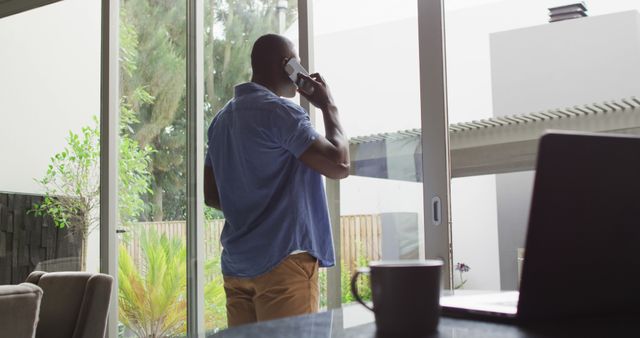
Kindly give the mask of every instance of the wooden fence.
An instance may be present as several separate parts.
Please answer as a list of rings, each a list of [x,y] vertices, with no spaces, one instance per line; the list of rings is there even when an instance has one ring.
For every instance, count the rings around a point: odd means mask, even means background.
[[[368,261],[381,259],[381,224],[379,215],[351,215],[341,217],[341,249],[341,256],[346,268],[352,273],[357,266],[359,257],[363,256]],[[205,258],[218,257],[222,250],[219,239],[224,224],[224,220],[205,221],[204,234]],[[165,234],[170,238],[179,238],[183,240],[186,238],[186,229],[184,221],[170,221],[168,222],[152,222],[138,223],[144,229],[153,228],[161,234]],[[138,236],[133,235],[123,242],[127,250],[137,264],[142,263],[142,254]]]
[[[351,275],[358,266],[358,258],[364,256],[367,261],[378,260],[381,258],[381,230],[381,223],[379,215],[354,215],[350,216],[341,216],[340,220],[341,244],[341,255],[343,263]]]

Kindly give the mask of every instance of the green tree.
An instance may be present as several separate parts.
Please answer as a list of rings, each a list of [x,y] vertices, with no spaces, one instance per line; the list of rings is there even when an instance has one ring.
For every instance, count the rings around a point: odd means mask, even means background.
[[[121,36],[123,42],[121,54],[126,56],[122,61],[122,94],[128,101],[133,110],[137,112],[138,123],[132,125],[126,134],[143,146],[151,145],[156,151],[152,157],[151,172],[153,176],[151,193],[144,197],[147,207],[141,219],[165,220],[163,204],[166,192],[177,198],[184,195],[183,191],[171,191],[180,181],[184,185],[184,163],[185,143],[184,124],[185,58],[185,1],[139,0],[124,0],[122,4],[121,19],[121,32],[126,32],[125,37]],[[153,101],[137,100],[133,94],[139,88],[144,88]]]
[[[232,1],[220,0],[206,2],[205,9],[208,15],[206,22],[210,24],[205,31],[207,39],[205,46],[205,69],[210,70],[205,73],[205,97],[208,121],[209,122],[228,100],[233,97],[233,89],[235,85],[249,80],[251,76],[250,54],[253,43],[259,36],[268,33],[278,33],[278,20],[276,8],[278,0],[238,0]],[[286,18],[286,26],[291,25],[297,16],[297,1],[289,0]]]

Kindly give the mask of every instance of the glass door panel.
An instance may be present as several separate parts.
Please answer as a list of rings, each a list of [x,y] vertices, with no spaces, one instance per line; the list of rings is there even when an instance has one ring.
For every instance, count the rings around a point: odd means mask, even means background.
[[[586,5],[586,12],[579,9],[568,14],[549,11],[558,1],[479,1],[445,0],[446,65],[452,172],[451,192],[453,256],[457,269],[454,273],[454,285],[461,290],[517,290],[527,224],[538,137],[547,129],[565,129],[601,132],[638,133],[638,126],[629,122],[629,117],[637,113],[639,104],[631,99],[640,89],[633,79],[638,73],[636,65],[640,55],[640,36],[637,28],[640,23],[640,4],[636,1],[621,1],[591,0]]]
[[[421,155],[417,7],[415,0],[390,1],[344,1],[325,0],[314,2],[314,70],[321,73],[330,87],[339,110],[343,126],[350,139],[351,171],[349,178],[340,181],[340,225],[341,247],[336,247],[342,254],[342,303],[350,303],[354,301],[349,290],[349,279],[357,266],[365,266],[372,260],[392,260],[420,258],[423,223],[422,159]],[[371,296],[367,280],[363,279],[360,289],[366,298]],[[321,111],[316,113],[317,129],[323,131]]]
[[[186,262],[186,112],[185,108],[186,72],[186,1],[120,0],[120,43],[121,103],[119,153],[119,224],[120,236],[118,264],[119,274],[119,334],[123,337],[180,337],[186,335]]]

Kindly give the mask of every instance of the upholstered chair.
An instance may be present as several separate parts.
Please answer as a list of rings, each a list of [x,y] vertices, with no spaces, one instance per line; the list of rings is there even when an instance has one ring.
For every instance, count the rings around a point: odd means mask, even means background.
[[[57,272],[47,273],[39,271],[34,271],[27,278],[27,282],[39,286],[43,292],[39,318],[36,334],[36,338],[103,338],[105,335],[110,299],[112,293],[113,277],[104,274],[81,272]]]

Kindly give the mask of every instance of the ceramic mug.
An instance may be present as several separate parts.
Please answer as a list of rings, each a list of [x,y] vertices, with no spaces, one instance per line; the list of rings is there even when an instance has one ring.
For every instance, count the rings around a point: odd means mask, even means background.
[[[365,307],[374,312],[378,336],[384,336],[395,337],[399,336],[416,337],[430,334],[437,329],[440,313],[440,306],[439,301],[441,285],[441,273],[443,262],[439,260],[403,260],[399,261],[379,261],[371,262],[368,267],[358,269],[351,279],[351,291],[356,300]],[[360,274],[369,274],[372,292],[373,308],[366,304],[358,294],[357,283]]]

